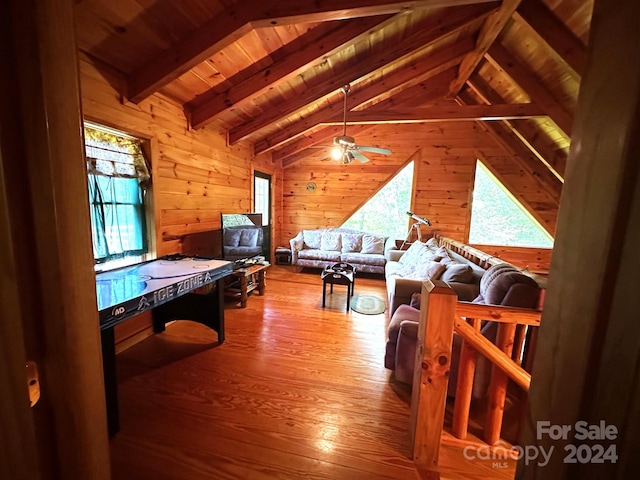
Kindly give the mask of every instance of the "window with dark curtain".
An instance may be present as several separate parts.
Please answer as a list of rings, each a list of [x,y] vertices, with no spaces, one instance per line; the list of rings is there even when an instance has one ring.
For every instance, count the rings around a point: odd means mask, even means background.
[[[145,202],[145,192],[150,180],[148,168],[142,153],[140,140],[106,129],[85,124],[85,145],[88,173],[88,183],[94,258],[97,264],[128,257],[144,255],[148,250]]]

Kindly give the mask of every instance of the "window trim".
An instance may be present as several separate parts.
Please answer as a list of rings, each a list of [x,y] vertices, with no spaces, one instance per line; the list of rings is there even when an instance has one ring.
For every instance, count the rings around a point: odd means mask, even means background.
[[[141,142],[140,146],[147,163],[148,168],[152,179],[143,191],[144,200],[143,201],[145,217],[145,230],[147,249],[145,254],[126,257],[99,263],[94,261],[94,271],[99,272],[108,271],[156,259],[157,257],[157,240],[159,232],[156,222],[157,217],[156,212],[155,191],[153,179],[153,166],[156,164],[154,155],[158,150],[158,142],[156,137],[150,137],[132,132],[128,132],[110,126],[97,120],[89,120],[85,119],[83,122],[83,146],[84,144],[84,126],[100,129],[107,132],[127,138],[135,139]],[[83,150],[83,156],[85,159],[85,170],[86,168],[86,157]],[[89,201],[88,191],[87,193],[87,201]],[[89,174],[87,170],[87,179]]]

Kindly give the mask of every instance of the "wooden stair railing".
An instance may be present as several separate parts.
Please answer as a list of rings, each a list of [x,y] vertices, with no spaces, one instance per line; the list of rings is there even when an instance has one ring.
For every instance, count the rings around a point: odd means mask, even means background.
[[[453,435],[463,441],[467,436],[475,370],[479,353],[491,362],[492,369],[488,395],[489,400],[484,433],[485,440],[490,447],[499,441],[507,392],[507,385],[509,378],[527,393],[532,377],[522,366],[528,328],[540,326],[541,312],[537,310],[459,302],[455,293],[448,285],[441,281],[426,282],[422,286],[422,303],[411,407],[413,458],[415,463],[431,470],[436,470],[444,423],[449,372],[452,353],[451,349],[454,331],[463,338],[459,362],[452,428]],[[500,323],[495,344],[486,339],[479,331],[482,318]]]

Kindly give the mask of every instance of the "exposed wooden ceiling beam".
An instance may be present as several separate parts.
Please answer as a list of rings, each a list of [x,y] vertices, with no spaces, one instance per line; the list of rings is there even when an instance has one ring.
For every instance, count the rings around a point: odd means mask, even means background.
[[[314,102],[328,95],[345,84],[354,82],[368,75],[392,61],[398,59],[432,43],[444,36],[461,29],[485,15],[490,13],[492,7],[485,5],[476,5],[459,9],[454,12],[449,9],[426,19],[422,24],[415,26],[414,33],[384,50],[371,55],[366,62],[355,62],[335,76],[307,89],[303,95],[297,96],[282,104],[276,109],[271,109],[258,117],[229,131],[228,138],[228,143],[232,145],[237,143],[252,134]]]
[[[227,9],[175,44],[144,64],[129,76],[128,100],[135,103],[139,102],[239,38],[254,28],[305,22],[318,22],[360,17],[391,14],[415,8],[471,4],[488,2],[492,0],[415,0],[403,1],[381,0],[325,0],[321,2],[302,2],[298,0],[248,0],[236,9]]]
[[[378,111],[374,112],[365,111],[349,112],[347,119],[347,125],[379,124],[420,123],[428,123],[448,121],[496,121],[508,119],[540,117],[547,115],[538,105],[531,103],[517,104],[477,105],[454,106],[442,105],[427,107],[413,108],[405,111],[393,110]],[[327,124],[338,125],[343,122],[326,122]]]
[[[497,37],[503,29],[518,7],[522,0],[503,0],[501,7],[490,15],[485,21],[479,33],[475,48],[472,52],[468,53],[462,61],[459,68],[458,77],[450,84],[449,95],[452,98],[456,96],[480,62]]]
[[[228,80],[230,85],[224,92],[214,87],[184,106],[190,113],[192,128],[199,128],[210,122],[215,116],[227,111],[243,101],[260,95],[268,91],[271,85],[280,81],[285,81],[301,73],[335,52],[345,44],[354,40],[386,21],[391,17],[387,15],[350,20],[333,25],[327,32],[323,24],[306,33],[272,53],[272,57],[281,59],[250,75],[242,72]]]
[[[473,47],[472,39],[468,37],[459,40],[448,47],[432,53],[425,57],[418,58],[383,77],[378,81],[363,88],[353,87],[347,99],[347,109],[351,110],[355,108],[368,107],[370,103],[388,98],[407,88],[424,81],[458,64],[463,55]],[[342,101],[335,105],[318,111],[301,119],[290,126],[275,133],[255,144],[254,154],[258,155],[291,141],[305,132],[326,121],[336,121],[343,118]]]
[[[517,162],[533,177],[537,179],[542,187],[555,201],[558,205],[562,189],[562,182],[535,156],[531,152],[513,132],[509,131],[502,123],[496,122],[486,122],[482,124],[486,129],[490,136],[507,151],[511,153],[513,159]],[[476,101],[467,93],[461,92],[458,98],[460,103],[470,106]]]
[[[421,83],[413,86],[401,92],[397,95],[368,108],[366,111],[382,112],[391,107],[406,107],[410,105],[420,105],[428,103],[442,97],[446,92],[446,87],[456,73],[453,67],[448,70],[440,73],[432,78],[426,85]],[[333,137],[337,134],[342,134],[341,127],[328,126],[309,135],[301,137],[283,148],[275,151],[272,155],[274,161],[283,161],[283,165],[291,166],[312,153],[309,148],[319,143],[326,143],[331,144]],[[349,128],[348,133],[353,136],[370,128],[370,125],[357,125]]]
[[[541,39],[548,44],[563,61],[579,76],[581,76],[586,63],[586,49],[580,39],[574,35],[572,31],[549,10],[544,3],[538,0],[523,0],[522,5],[518,9],[516,13],[525,22],[534,29]]]
[[[504,122],[529,148],[532,152],[556,174],[561,181],[564,181],[564,174],[566,166],[567,156],[566,152],[560,148],[550,139],[546,139],[544,135],[537,126],[526,120],[512,120]],[[478,96],[488,103],[501,103],[505,100],[492,89],[490,85],[481,77],[476,73],[468,80],[467,84]]]
[[[492,45],[487,54],[487,59],[497,67],[505,71],[529,96],[532,102],[537,104],[545,110],[556,125],[570,138],[572,128],[573,116],[565,110],[558,102],[545,88],[534,72],[524,65],[519,62],[500,44],[496,42]]]

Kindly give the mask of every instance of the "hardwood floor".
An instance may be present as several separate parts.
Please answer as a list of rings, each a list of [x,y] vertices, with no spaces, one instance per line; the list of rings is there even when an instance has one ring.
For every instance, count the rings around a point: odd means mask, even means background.
[[[318,271],[295,272],[288,267],[274,266],[268,271],[266,295],[251,295],[244,310],[229,304],[225,311],[226,341],[218,346],[216,333],[204,326],[183,320],[169,325],[165,333],[153,336],[117,355],[121,431],[111,440],[112,478],[119,480],[290,479],[414,479],[421,478],[411,459],[409,433],[410,387],[395,382],[383,365],[387,314],[362,315],[355,312],[345,313],[346,287],[335,286],[334,295],[327,295],[327,307],[322,309],[322,287]],[[356,294],[370,293],[385,297],[384,280],[359,277],[356,282]],[[498,478],[495,470],[479,477],[470,476],[456,459],[448,458],[453,474],[442,478]]]

